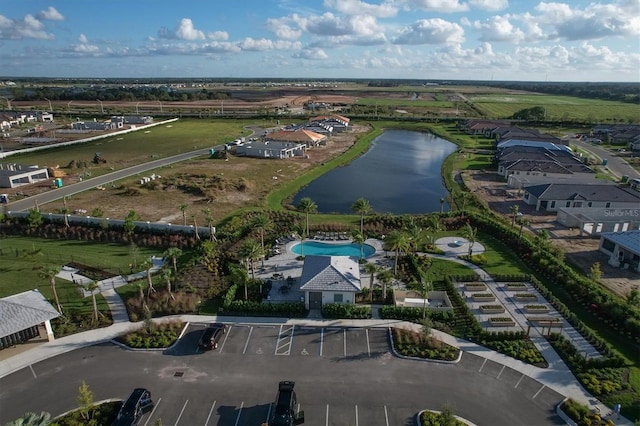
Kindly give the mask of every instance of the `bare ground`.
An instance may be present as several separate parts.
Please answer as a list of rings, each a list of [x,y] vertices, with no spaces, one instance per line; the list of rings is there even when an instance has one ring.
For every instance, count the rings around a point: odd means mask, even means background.
[[[511,218],[510,210],[513,205],[517,205],[521,214],[530,221],[527,231],[534,233],[542,228],[548,231],[554,245],[562,249],[566,254],[566,258],[581,269],[584,274],[588,274],[593,264],[599,262],[601,266],[602,276],[600,282],[614,293],[624,297],[631,289],[640,287],[640,278],[637,273],[613,267],[608,264],[608,256],[598,251],[600,238],[594,237],[580,236],[578,230],[566,228],[555,221],[557,215],[534,211],[535,207],[524,204],[518,191],[507,187],[507,183],[494,172],[488,171],[471,171],[462,173],[465,184],[493,211]]]

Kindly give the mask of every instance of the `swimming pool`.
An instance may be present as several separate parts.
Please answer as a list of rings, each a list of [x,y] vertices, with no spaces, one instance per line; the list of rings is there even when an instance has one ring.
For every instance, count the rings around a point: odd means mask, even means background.
[[[315,241],[304,241],[306,242],[296,244],[290,248],[294,254],[300,255],[302,254],[306,255],[339,256],[345,256],[360,257],[360,245],[355,243],[337,244],[326,243]],[[366,244],[362,245],[362,253],[363,257],[368,257],[374,254],[376,250],[373,246]],[[305,245],[302,248],[301,244]]]

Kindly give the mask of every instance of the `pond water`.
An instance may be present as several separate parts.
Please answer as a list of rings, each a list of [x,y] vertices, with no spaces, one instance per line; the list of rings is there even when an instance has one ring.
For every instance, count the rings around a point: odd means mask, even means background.
[[[367,199],[376,213],[411,214],[425,214],[440,210],[440,198],[448,195],[441,178],[441,171],[443,160],[457,149],[456,145],[432,134],[412,131],[396,130],[389,130],[384,132],[373,141],[369,150],[346,166],[336,168],[316,179],[294,196],[293,204],[297,205],[301,198],[309,197],[317,204],[319,213],[352,213],[351,204],[360,197]]]

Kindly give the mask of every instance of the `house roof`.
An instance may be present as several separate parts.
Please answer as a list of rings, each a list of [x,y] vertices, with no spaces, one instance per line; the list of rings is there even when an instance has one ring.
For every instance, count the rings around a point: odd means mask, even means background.
[[[602,238],[609,240],[629,251],[631,251],[636,254],[640,255],[640,230],[632,230],[634,231],[620,232],[603,232],[601,235]]]
[[[25,329],[38,325],[48,320],[56,318],[61,315],[56,310],[37,289],[25,292],[0,299],[0,337],[4,337]]]
[[[279,141],[297,142],[310,143],[315,143],[326,139],[326,136],[308,130],[300,129],[299,130],[289,131],[278,131],[267,134],[267,139]]]
[[[530,140],[521,138],[519,139],[512,139],[506,140],[497,144],[497,149],[500,150],[510,147],[517,146],[542,147],[551,150],[563,150],[568,152],[572,152],[569,147],[561,144],[543,140]]]
[[[569,184],[552,183],[546,184],[529,186],[524,188],[525,191],[534,196],[540,200],[565,200],[582,199],[586,201],[592,201],[640,203],[640,192],[613,184],[585,184],[573,183]]]
[[[360,270],[357,261],[347,256],[319,256],[309,255],[305,257],[304,262],[301,279],[301,290],[306,291],[325,291],[348,292],[357,292],[361,290],[360,277]]]

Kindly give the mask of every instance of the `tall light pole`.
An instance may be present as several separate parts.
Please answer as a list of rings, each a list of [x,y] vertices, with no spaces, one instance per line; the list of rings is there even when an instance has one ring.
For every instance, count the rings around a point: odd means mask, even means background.
[[[101,109],[102,114],[104,115],[104,110],[102,101],[98,99],[95,99],[99,102]]]
[[[47,101],[48,101],[49,105],[49,112],[52,112],[53,114],[53,109],[52,105],[51,100],[47,98],[42,98]]]
[[[68,102],[67,105],[67,112],[70,116],[70,104],[74,101],[72,100]]]
[[[141,102],[137,102],[136,105],[136,114],[139,115],[139,111],[138,107],[140,103]]]
[[[160,110],[161,114],[163,112],[163,108],[162,103],[159,99],[157,102],[159,102],[160,106]]]

